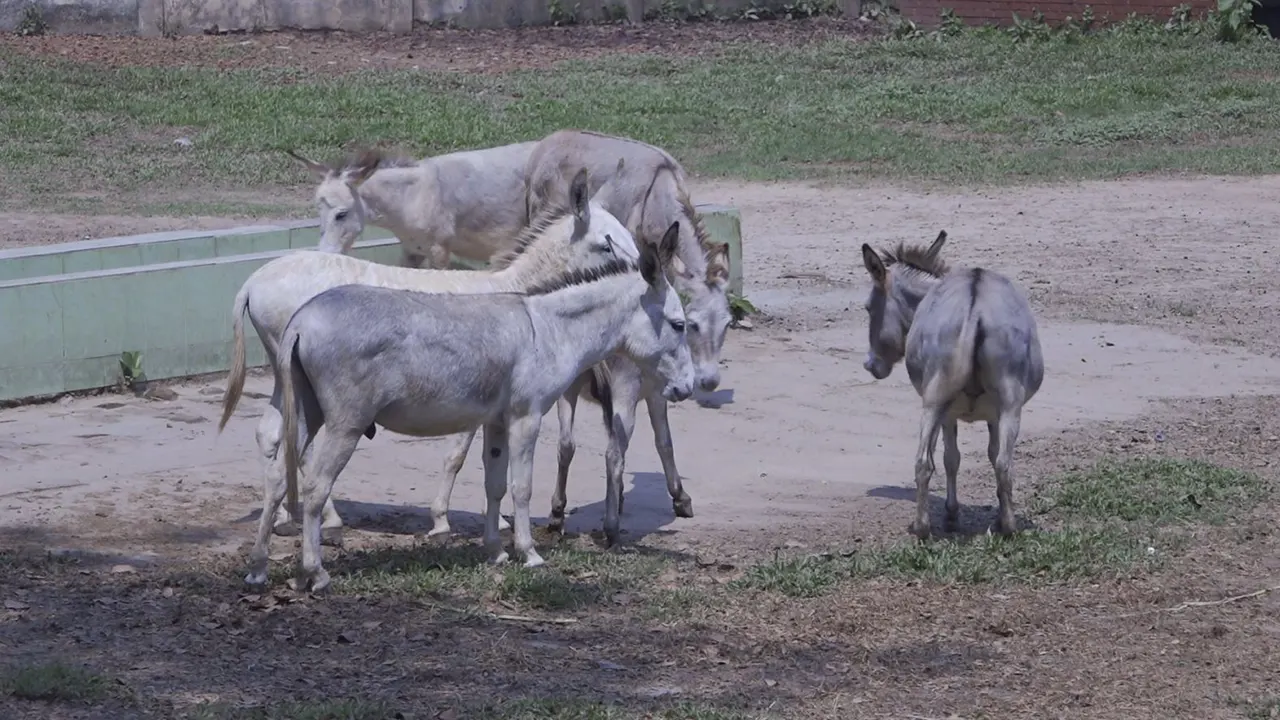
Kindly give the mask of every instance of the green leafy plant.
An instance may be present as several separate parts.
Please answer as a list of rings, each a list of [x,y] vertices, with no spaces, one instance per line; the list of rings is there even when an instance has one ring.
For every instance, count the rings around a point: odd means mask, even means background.
[[[965,23],[955,13],[951,8],[943,8],[940,13],[940,24],[937,32],[940,36],[951,37],[961,35],[965,29]]]
[[[1266,29],[1254,23],[1252,17],[1254,8],[1261,6],[1260,0],[1218,0],[1217,8],[1211,19],[1211,24],[1214,28],[1216,39],[1225,42],[1239,42],[1253,37],[1270,36]]]
[[[734,325],[740,326],[747,316],[758,313],[758,309],[745,297],[739,294],[730,292],[729,295],[729,306]]]
[[[146,382],[145,373],[142,366],[142,351],[123,351],[121,355],[119,362],[123,386],[136,390],[141,383]]]
[[[566,9],[560,0],[548,0],[548,13],[551,21],[554,26],[565,26],[577,24],[580,11],[580,4],[576,3],[570,9]]]
[[[50,29],[41,9],[33,2],[23,9],[15,33],[20,36],[37,36],[42,35]]]
[[[1015,43],[1022,43],[1034,40],[1041,41],[1050,39],[1053,35],[1053,28],[1045,21],[1043,13],[1035,9],[1029,19],[1023,19],[1017,13],[1013,13],[1013,21],[1008,30]]]

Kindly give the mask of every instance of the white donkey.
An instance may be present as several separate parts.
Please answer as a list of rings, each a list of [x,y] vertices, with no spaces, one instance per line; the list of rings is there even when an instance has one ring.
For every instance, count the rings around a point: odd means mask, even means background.
[[[316,162],[291,151],[287,153],[307,167],[320,180],[315,195],[322,233],[318,249],[345,254],[360,236],[366,222],[390,230],[401,242],[402,266],[446,269],[450,253],[481,263],[508,249],[511,241],[532,216],[526,214],[524,170],[535,142],[523,142],[488,148],[462,151],[418,160],[386,157],[378,151],[365,150],[339,168]]]
[[[263,344],[275,376],[270,404],[259,422],[256,439],[265,463],[264,513],[268,504],[270,487],[283,483],[283,459],[278,453],[281,436],[281,377],[278,371],[280,339],[291,316],[306,300],[332,287],[353,283],[440,293],[468,294],[524,290],[570,271],[608,265],[620,251],[634,260],[638,252],[628,230],[594,198],[588,199],[589,177],[584,169],[575,175],[567,208],[553,208],[541,214],[524,232],[508,241],[512,246],[499,271],[425,270],[382,265],[338,253],[307,251],[292,252],[263,265],[246,280],[233,302],[234,344],[219,433],[231,417],[243,390],[246,370],[243,319],[246,311]],[[273,519],[277,534],[292,534],[287,509],[277,504],[270,506],[274,515],[264,515],[260,522],[266,527]],[[326,532],[335,537],[341,532],[342,521],[329,498],[324,510]],[[596,196],[607,196],[607,187]]]
[[[574,272],[527,290],[527,294],[437,295],[358,285],[333,288],[304,303],[291,320],[282,339],[280,363],[284,386],[283,411],[287,489],[290,505],[297,505],[299,449],[306,451],[302,553],[295,589],[323,589],[329,582],[320,554],[320,514],[326,498],[366,430],[375,423],[395,432],[422,437],[449,435],[483,424],[487,499],[485,543],[492,563],[506,562],[498,527],[499,505],[506,491],[509,461],[514,506],[514,545],[529,568],[543,564],[531,534],[529,509],[534,453],[542,417],[583,371],[617,351],[665,381],[664,394],[675,401],[692,393],[695,372],[685,338],[685,316],[678,295],[664,277],[662,256],[674,253],[674,232],[658,247],[643,245],[638,264],[621,258],[602,268]],[[266,580],[266,532],[260,532],[251,561],[250,583]],[[272,504],[283,499],[273,487]]]
[[[943,436],[947,494],[945,507],[948,526],[957,522],[959,507],[956,483],[959,465],[958,422],[987,422],[989,435],[988,456],[996,475],[999,512],[995,528],[1006,535],[1016,530],[1012,493],[1012,458],[1019,431],[1022,407],[1036,394],[1043,380],[1044,366],[1035,319],[1024,295],[1008,278],[982,267],[950,271],[939,255],[947,236],[944,230],[928,248],[900,245],[895,251],[878,253],[866,244],[861,245],[864,263],[874,283],[865,307],[870,317],[869,333],[870,347],[863,367],[877,380],[888,377],[896,363],[904,358],[910,381],[924,402],[916,457],[917,511],[912,530],[921,540],[930,537],[929,483],[935,468],[933,457],[940,428]]]
[[[529,213],[563,202],[574,166],[588,168],[593,185],[611,187],[604,207],[620,219],[624,219],[640,244],[657,240],[674,222],[679,228],[677,251],[668,268],[673,284],[686,301],[688,340],[697,371],[697,386],[709,392],[719,385],[719,362],[726,331],[732,319],[727,296],[729,272],[727,244],[712,242],[687,192],[683,167],[665,150],[632,139],[574,130],[557,131],[537,143],[526,169]],[[683,487],[675,461],[665,399],[661,395],[661,383],[648,379],[626,357],[618,355],[581,377],[557,405],[560,432],[557,485],[551,502],[550,529],[563,530],[568,471],[576,449],[573,434],[577,402],[580,396],[597,402],[610,397],[602,405],[610,441],[606,456],[608,486],[619,502],[607,505],[604,525],[608,541],[616,543],[622,502],[621,487],[625,456],[635,425],[636,408],[641,398],[646,402],[657,449],[676,517],[693,517],[692,499]],[[450,495],[475,433],[463,437],[445,461],[445,474],[432,507],[433,535],[449,532],[448,513]]]

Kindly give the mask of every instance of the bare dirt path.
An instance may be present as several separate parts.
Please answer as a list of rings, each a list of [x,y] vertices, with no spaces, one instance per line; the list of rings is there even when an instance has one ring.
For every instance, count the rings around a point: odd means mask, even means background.
[[[900,532],[910,511],[910,465],[917,423],[915,397],[902,372],[875,384],[859,366],[866,346],[860,242],[928,241],[945,227],[954,263],[978,263],[1010,272],[1028,289],[1040,314],[1049,379],[1025,415],[1023,433],[1028,442],[1101,421],[1124,421],[1158,409],[1153,400],[1280,394],[1280,364],[1266,279],[1280,270],[1265,231],[1280,218],[1280,177],[1243,180],[1148,180],[961,194],[716,183],[695,187],[698,201],[731,203],[743,210],[748,296],[767,314],[753,331],[733,331],[726,347],[723,386],[714,396],[718,410],[684,402],[671,412],[679,465],[695,501],[696,519],[672,519],[650,431],[642,414],[629,457],[624,526],[632,538],[687,543],[710,537],[781,538],[822,525],[852,534]],[[252,439],[263,396],[247,398],[222,438],[213,436],[221,380],[178,387],[180,399],[168,402],[104,396],[2,411],[0,525],[27,539],[62,546],[94,545],[129,553],[186,554],[199,545],[229,550],[248,538],[257,513],[260,465]],[[341,510],[353,527],[397,533],[422,532],[448,442],[382,435],[364,442],[336,488]],[[570,486],[571,528],[587,531],[600,523],[604,441],[594,411],[586,410]],[[962,499],[980,505],[991,503],[983,430],[963,430]],[[473,451],[454,494],[455,529],[475,531],[483,505],[479,455]],[[554,474],[556,421],[547,416],[535,471],[535,513],[545,513]],[[265,395],[270,386],[260,377],[248,389]]]

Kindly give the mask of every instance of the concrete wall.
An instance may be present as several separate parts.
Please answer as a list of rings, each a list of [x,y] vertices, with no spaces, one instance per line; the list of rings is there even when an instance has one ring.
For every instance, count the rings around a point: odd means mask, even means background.
[[[553,20],[551,8],[554,3],[562,13],[573,13],[580,21],[593,21],[661,10],[664,0],[202,0],[0,0],[0,31],[11,31],[18,26],[24,9],[34,2],[54,32],[102,34],[136,33],[149,36],[169,34],[196,34],[215,29],[219,31],[252,31],[286,29],[324,29],[360,32],[411,33],[414,24],[445,24],[467,28],[493,28],[548,24]],[[752,0],[704,0],[705,4],[715,6],[717,12],[731,16],[752,4]],[[762,0],[757,4],[781,6],[789,0]],[[858,0],[840,0],[856,12]]]
[[[158,380],[227,370],[231,339],[231,304],[242,283],[261,265],[294,249],[317,245],[318,225],[312,221],[218,231],[160,233],[0,251],[0,317],[5,339],[0,345],[0,402],[114,385],[120,377],[119,361],[123,352],[142,352],[141,364],[148,379]],[[735,208],[699,205],[710,235],[729,244],[732,263],[731,288],[741,293],[742,275],[740,221]],[[360,258],[390,265],[400,261],[399,243],[383,229],[370,227],[352,253]],[[260,343],[250,327],[247,337],[247,360],[251,366],[266,362]],[[478,269],[481,265],[454,260],[454,267]]]

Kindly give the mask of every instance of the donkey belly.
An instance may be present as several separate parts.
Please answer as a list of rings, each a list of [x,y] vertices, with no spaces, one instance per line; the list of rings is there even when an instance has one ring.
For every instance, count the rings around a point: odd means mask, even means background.
[[[451,401],[443,399],[436,402],[406,399],[395,401],[383,408],[376,417],[375,423],[393,432],[418,437],[433,437],[462,433],[490,421],[500,414],[497,408],[484,403]]]

